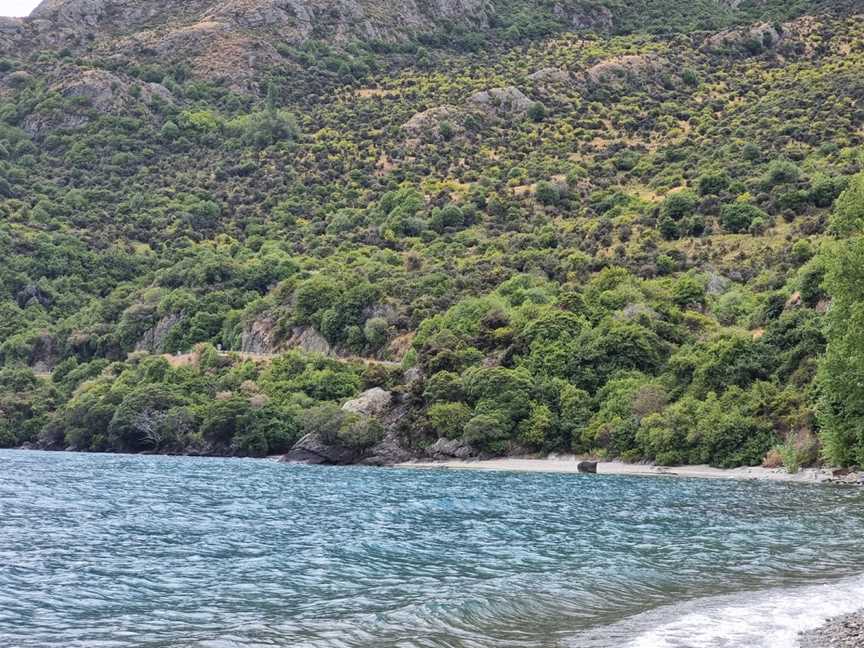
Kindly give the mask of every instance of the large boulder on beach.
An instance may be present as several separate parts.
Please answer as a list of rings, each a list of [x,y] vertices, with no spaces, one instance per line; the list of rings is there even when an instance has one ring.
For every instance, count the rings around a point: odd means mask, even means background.
[[[360,449],[338,444],[326,443],[318,433],[309,433],[300,439],[279,461],[287,463],[299,463],[317,465],[345,465],[357,463],[363,457]]]
[[[579,473],[590,474],[596,474],[598,462],[594,461],[582,461],[577,464],[577,470]]]
[[[460,459],[465,459],[474,455],[473,449],[466,443],[459,439],[453,439],[439,438],[436,442],[427,448],[427,454],[432,458],[437,460]]]

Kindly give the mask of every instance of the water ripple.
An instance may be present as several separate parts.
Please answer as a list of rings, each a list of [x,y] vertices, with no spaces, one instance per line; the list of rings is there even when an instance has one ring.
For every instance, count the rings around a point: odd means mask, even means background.
[[[709,601],[739,592],[808,586],[864,572],[860,539],[864,530],[864,496],[858,491],[799,485],[593,476],[388,470],[289,466],[259,461],[1,452],[0,457],[0,645],[12,648],[72,647],[123,648],[240,648],[286,646],[305,648],[531,648],[626,645],[648,632],[644,622],[629,624],[621,619],[649,619],[655,633],[667,627],[670,645],[694,631],[659,614],[692,601]],[[702,631],[704,606],[690,614]]]

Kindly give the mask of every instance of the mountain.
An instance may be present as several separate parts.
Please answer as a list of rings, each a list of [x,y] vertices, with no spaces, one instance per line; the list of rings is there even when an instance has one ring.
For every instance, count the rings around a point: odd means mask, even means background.
[[[671,462],[808,464],[820,453],[820,364],[832,334],[828,319],[836,213],[835,204],[853,204],[862,158],[864,80],[861,2],[713,1],[344,0],[45,0],[29,18],[0,23],[0,413],[0,444],[60,448],[260,455],[290,451],[309,460],[382,462],[417,455],[571,451]]]

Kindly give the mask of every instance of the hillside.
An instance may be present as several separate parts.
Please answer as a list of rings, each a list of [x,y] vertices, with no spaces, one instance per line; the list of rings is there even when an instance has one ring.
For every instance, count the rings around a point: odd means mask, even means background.
[[[800,465],[818,460],[820,429],[849,414],[827,400],[816,370],[832,336],[829,313],[836,226],[856,209],[864,130],[864,2],[806,2],[434,0],[401,2],[300,0],[47,0],[28,18],[0,23],[0,410],[0,444],[85,449],[261,455],[295,450],[334,461],[383,461],[429,452],[437,456],[565,451],[676,463]],[[833,463],[864,461],[864,438],[825,443]],[[197,348],[194,363],[171,363],[165,357]],[[267,356],[267,363],[218,353],[214,348]]]

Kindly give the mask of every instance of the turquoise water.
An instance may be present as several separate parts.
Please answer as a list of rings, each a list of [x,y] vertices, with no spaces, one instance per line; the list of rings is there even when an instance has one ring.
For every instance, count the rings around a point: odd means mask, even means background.
[[[798,485],[681,479],[290,466],[264,461],[0,451],[0,647],[180,647],[430,647],[787,646],[798,629],[815,626],[823,615],[860,606],[864,599],[864,495],[860,490]]]

